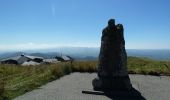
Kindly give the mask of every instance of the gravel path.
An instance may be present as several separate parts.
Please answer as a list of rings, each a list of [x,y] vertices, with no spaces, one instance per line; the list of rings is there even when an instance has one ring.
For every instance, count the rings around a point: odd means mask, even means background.
[[[112,99],[108,97],[110,96],[101,95],[83,94],[82,95],[82,90],[92,90],[92,87],[91,82],[96,76],[96,74],[95,73],[91,74],[87,73],[71,73],[73,74],[69,75],[62,77],[62,78],[55,81],[49,83],[43,86],[38,89],[34,90],[16,98],[15,100],[110,100]],[[159,77],[154,76],[136,75],[130,75],[130,78],[134,88],[139,91],[146,100],[170,100],[170,77],[163,76]],[[114,100],[128,100],[126,99],[120,99],[114,98],[116,99],[111,98]],[[132,99],[134,100],[136,100],[137,99]],[[130,100],[132,100],[131,99],[127,99]]]

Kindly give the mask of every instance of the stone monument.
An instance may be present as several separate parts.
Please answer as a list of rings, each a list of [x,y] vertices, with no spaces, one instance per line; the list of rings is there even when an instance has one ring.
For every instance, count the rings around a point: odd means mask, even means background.
[[[103,29],[101,40],[101,45],[99,57],[98,68],[98,77],[92,80],[93,89],[99,91],[106,91],[123,90],[130,90],[132,87],[128,74],[127,67],[127,56],[125,48],[125,42],[123,33],[124,33],[123,25],[121,24],[119,24],[115,25],[115,21],[114,19],[110,19],[108,22],[108,26],[107,27]]]

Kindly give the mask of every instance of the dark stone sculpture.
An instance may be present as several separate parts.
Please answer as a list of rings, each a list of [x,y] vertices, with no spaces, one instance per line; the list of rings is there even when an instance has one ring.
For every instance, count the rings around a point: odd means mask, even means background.
[[[128,74],[127,69],[127,56],[125,48],[125,42],[123,34],[124,31],[123,26],[122,24],[115,25],[115,21],[114,19],[110,19],[108,22],[108,26],[104,29],[102,33],[101,44],[100,52],[99,56],[98,73],[98,77],[93,80],[92,83],[94,90],[104,91],[121,90],[130,90],[132,87]]]

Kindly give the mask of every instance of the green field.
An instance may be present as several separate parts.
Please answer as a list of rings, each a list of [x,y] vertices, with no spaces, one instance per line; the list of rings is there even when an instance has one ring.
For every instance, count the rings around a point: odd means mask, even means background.
[[[0,100],[10,100],[14,98],[27,92],[37,88],[44,84],[57,79],[65,75],[69,74],[73,72],[90,72],[88,73],[96,72],[97,70],[97,61],[75,61],[71,64],[70,62],[63,62],[55,64],[34,66],[29,66],[9,65],[0,65]],[[128,58],[128,72],[131,74],[136,74],[155,75],[165,75],[169,76],[170,74],[170,61],[158,61],[145,58],[129,57]]]

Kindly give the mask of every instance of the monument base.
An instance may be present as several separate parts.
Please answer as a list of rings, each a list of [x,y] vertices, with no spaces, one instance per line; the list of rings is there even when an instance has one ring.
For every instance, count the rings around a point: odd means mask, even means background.
[[[129,76],[128,75],[126,76],[118,76],[110,77],[96,78],[92,81],[93,89],[96,91],[108,91],[123,90],[129,90],[133,87],[132,86],[130,82]]]

